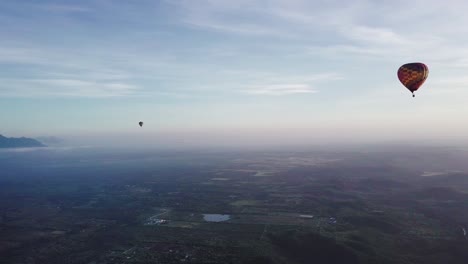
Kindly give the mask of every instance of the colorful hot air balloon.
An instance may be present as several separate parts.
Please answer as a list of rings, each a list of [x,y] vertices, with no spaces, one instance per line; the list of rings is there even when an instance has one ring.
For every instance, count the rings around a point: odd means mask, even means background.
[[[425,64],[421,63],[409,63],[401,66],[399,69],[397,74],[400,81],[405,87],[413,93],[413,97],[415,96],[414,93],[425,81],[428,75],[428,68]]]
[[[141,120],[139,123],[140,128],[141,127],[143,126],[143,122]]]

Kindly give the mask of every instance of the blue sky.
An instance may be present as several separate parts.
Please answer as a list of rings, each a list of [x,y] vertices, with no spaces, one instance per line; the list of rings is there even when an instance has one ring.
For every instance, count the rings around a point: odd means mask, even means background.
[[[0,5],[0,133],[10,136],[34,136],[51,135],[66,136],[145,135],[140,138],[182,142],[191,141],[209,141],[215,138],[221,141],[300,141],[353,140],[467,140],[468,124],[465,120],[468,113],[468,17],[468,1],[387,1],[302,1],[298,0],[244,1],[187,0],[161,1],[122,1],[104,0],[82,1],[31,1],[4,0]],[[415,98],[397,81],[396,71],[402,63],[423,61],[431,68],[428,79]],[[145,121],[144,132],[136,126],[139,120]]]

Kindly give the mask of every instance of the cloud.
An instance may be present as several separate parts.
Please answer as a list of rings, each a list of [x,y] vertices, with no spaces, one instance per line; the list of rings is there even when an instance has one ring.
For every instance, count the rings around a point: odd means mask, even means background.
[[[271,84],[273,85],[257,86],[253,86],[249,89],[244,91],[246,93],[256,95],[268,95],[279,96],[283,95],[302,94],[309,94],[318,92],[314,88],[307,84]]]
[[[174,1],[170,3],[179,11],[180,16],[179,21],[188,26],[223,33],[250,36],[266,37],[270,36],[281,37],[291,37],[288,31],[282,29],[281,24],[277,24],[278,21],[272,20],[270,14],[260,7],[258,2],[252,1],[216,1],[206,0],[201,2],[185,1]]]
[[[366,26],[356,25],[351,25],[343,29],[341,33],[348,38],[360,43],[374,44],[397,45],[411,45],[411,42],[401,35],[397,33],[393,30],[389,28],[383,28]]]
[[[432,79],[428,79],[428,82],[430,82],[430,86],[435,88],[427,91],[436,94],[446,94],[457,93],[462,96],[468,88],[468,77],[462,75],[456,76],[452,75],[450,76],[446,76],[442,77],[436,76]]]
[[[258,36],[286,36],[286,34],[282,34],[270,28],[260,26],[253,24],[240,24],[242,23],[230,24],[224,23],[217,21],[209,21],[201,19],[195,20],[187,20],[186,23],[193,26],[206,29],[222,32],[233,33],[245,35]]]
[[[233,77],[240,76],[237,78],[242,78],[243,83],[236,83],[235,87],[242,87],[241,92],[245,94],[256,95],[271,95],[275,96],[299,94],[311,94],[319,92],[316,88],[319,85],[323,87],[332,82],[343,80],[345,78],[338,73],[328,72],[304,75],[295,75],[277,72],[263,72],[241,71],[236,71],[234,72],[228,72],[228,75],[232,74]]]
[[[317,42],[305,48],[311,50],[310,55],[316,55],[322,53],[331,57],[342,56],[346,54],[390,60],[418,57],[434,58],[435,62],[445,63],[449,60],[461,67],[466,67],[467,55],[466,48],[461,43],[467,42],[468,28],[460,26],[468,23],[464,11],[468,6],[465,2],[457,0],[455,4],[447,5],[437,1],[397,1],[390,3],[378,3],[370,1],[352,1],[345,3],[338,1],[285,1],[281,0],[261,1],[237,1],[233,3],[229,1],[219,1],[203,0],[195,3],[188,1],[175,1],[181,10],[179,19],[182,23],[197,25],[201,28],[239,35],[263,37],[275,37],[284,41],[285,36],[298,43]],[[273,44],[263,42],[267,47]]]
[[[24,43],[18,47],[4,46],[0,48],[0,68],[3,65],[13,65],[17,68],[22,69],[20,73],[10,70],[0,72],[0,97],[102,97],[126,96],[135,94],[138,90],[136,85],[131,83],[132,73],[116,69],[116,66],[100,62],[96,59],[88,60],[87,57],[80,54],[75,54],[66,49],[60,50],[50,50],[46,48],[41,50],[39,47],[32,47]]]
[[[127,83],[117,82],[93,81],[78,79],[32,79],[28,80],[14,79],[0,79],[1,83],[0,88],[0,94],[7,97],[11,96],[18,97],[82,97],[95,98],[116,97],[127,96],[135,94],[139,89],[135,86]]]
[[[50,63],[50,60],[42,59],[41,58],[39,51],[33,48],[14,47],[10,46],[0,46],[0,63],[6,63],[29,64],[39,64]]]
[[[75,5],[55,4],[44,4],[46,5],[37,6],[39,7],[46,10],[54,12],[63,12],[67,13],[76,12],[88,12],[92,11],[92,9],[88,7],[81,6]]]

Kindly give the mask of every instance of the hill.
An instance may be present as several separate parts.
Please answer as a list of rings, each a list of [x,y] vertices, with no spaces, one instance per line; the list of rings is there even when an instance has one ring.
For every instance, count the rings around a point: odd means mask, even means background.
[[[45,147],[45,145],[35,139],[22,137],[20,138],[8,138],[2,135],[0,135],[0,148],[16,148],[37,147]]]

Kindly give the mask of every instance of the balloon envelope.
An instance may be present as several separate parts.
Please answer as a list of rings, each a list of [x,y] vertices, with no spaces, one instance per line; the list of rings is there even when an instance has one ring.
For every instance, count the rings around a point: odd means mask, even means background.
[[[141,120],[139,123],[140,128],[141,127],[143,126],[143,122]]]
[[[409,63],[401,66],[399,69],[397,74],[400,81],[405,87],[413,93],[414,91],[418,90],[420,86],[424,83],[429,73],[428,68],[425,64],[421,63]]]

